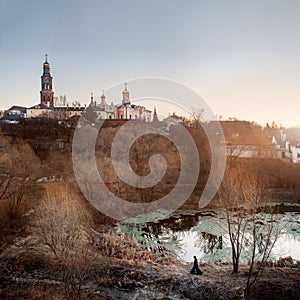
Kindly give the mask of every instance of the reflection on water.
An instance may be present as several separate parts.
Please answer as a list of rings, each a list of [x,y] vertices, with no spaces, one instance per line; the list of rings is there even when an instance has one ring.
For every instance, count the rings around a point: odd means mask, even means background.
[[[224,211],[220,210],[211,210],[193,211],[178,211],[169,215],[168,219],[162,219],[160,215],[145,215],[124,221],[118,225],[118,230],[130,234],[145,248],[157,254],[162,255],[169,253],[173,253],[184,261],[192,261],[193,256],[195,255],[204,261],[226,261],[230,260],[231,254],[231,249],[229,246],[229,240],[226,229],[226,220]],[[288,212],[277,214],[275,219],[273,214],[269,214],[262,211],[256,214],[256,222],[262,226],[266,226],[272,222],[276,222],[276,226],[282,227],[280,236],[274,247],[272,254],[272,258],[291,256],[295,259],[300,259],[300,216],[299,212]],[[250,248],[250,238],[247,246],[246,241],[246,247]]]

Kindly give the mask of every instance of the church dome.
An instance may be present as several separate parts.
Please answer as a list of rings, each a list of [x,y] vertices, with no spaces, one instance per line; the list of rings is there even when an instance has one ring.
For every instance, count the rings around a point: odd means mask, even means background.
[[[47,59],[48,58],[48,54],[46,54],[45,57],[45,61],[43,65],[44,68],[50,68],[50,65]]]

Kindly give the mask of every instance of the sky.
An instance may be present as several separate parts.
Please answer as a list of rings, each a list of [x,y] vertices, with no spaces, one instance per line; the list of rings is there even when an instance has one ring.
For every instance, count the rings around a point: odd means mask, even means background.
[[[203,97],[215,114],[225,119],[231,117],[258,122],[263,125],[274,120],[279,125],[289,126],[300,125],[300,17],[300,0],[254,0],[250,1],[230,0],[217,1],[139,0],[87,0],[83,1],[69,0],[0,0],[0,109],[6,109],[15,104],[29,106],[39,103],[40,79],[46,52],[50,63],[55,95],[66,95],[69,102],[78,101],[83,104],[89,102],[90,94],[100,95],[102,90],[135,78],[154,77],[177,81],[187,86]],[[166,108],[157,105],[158,113],[166,113]],[[121,90],[119,99],[107,99],[116,103],[121,101]]]

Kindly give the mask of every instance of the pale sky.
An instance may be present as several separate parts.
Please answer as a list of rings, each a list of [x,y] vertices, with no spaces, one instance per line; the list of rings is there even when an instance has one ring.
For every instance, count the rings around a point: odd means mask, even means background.
[[[191,88],[204,98],[216,114],[221,115],[225,118],[231,116],[264,124],[273,121],[286,126],[300,125],[300,0],[254,0],[250,1],[232,0],[215,1],[137,0],[112,0],[108,1],[92,0],[79,1],[73,0],[0,0],[0,109],[6,109],[15,104],[26,106],[31,106],[39,102],[40,79],[45,52],[52,67],[55,95],[66,95],[69,102],[89,103],[90,91],[99,96],[102,90],[118,83],[141,77],[160,77],[181,82]],[[119,99],[107,99],[110,101],[121,102],[121,90]]]

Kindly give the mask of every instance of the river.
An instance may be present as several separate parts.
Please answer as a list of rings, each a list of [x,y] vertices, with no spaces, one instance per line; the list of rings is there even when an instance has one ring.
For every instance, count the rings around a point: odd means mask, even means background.
[[[225,213],[223,209],[215,209],[213,210],[205,209],[200,211],[194,210],[180,210],[173,212],[166,211],[138,216],[138,217],[126,220],[118,224],[117,230],[127,233],[133,236],[141,246],[160,255],[171,253],[176,256],[184,262],[191,262],[195,254],[201,261],[222,262],[230,261],[231,251]],[[261,232],[262,240],[267,232],[272,227],[274,238],[278,237],[269,258],[274,260],[280,257],[290,256],[294,259],[300,260],[300,205],[298,211],[282,211],[279,213],[268,213],[261,211],[250,217],[255,217],[255,222],[250,222],[245,231],[245,246],[241,260],[247,261],[251,247],[251,224],[256,224]]]

